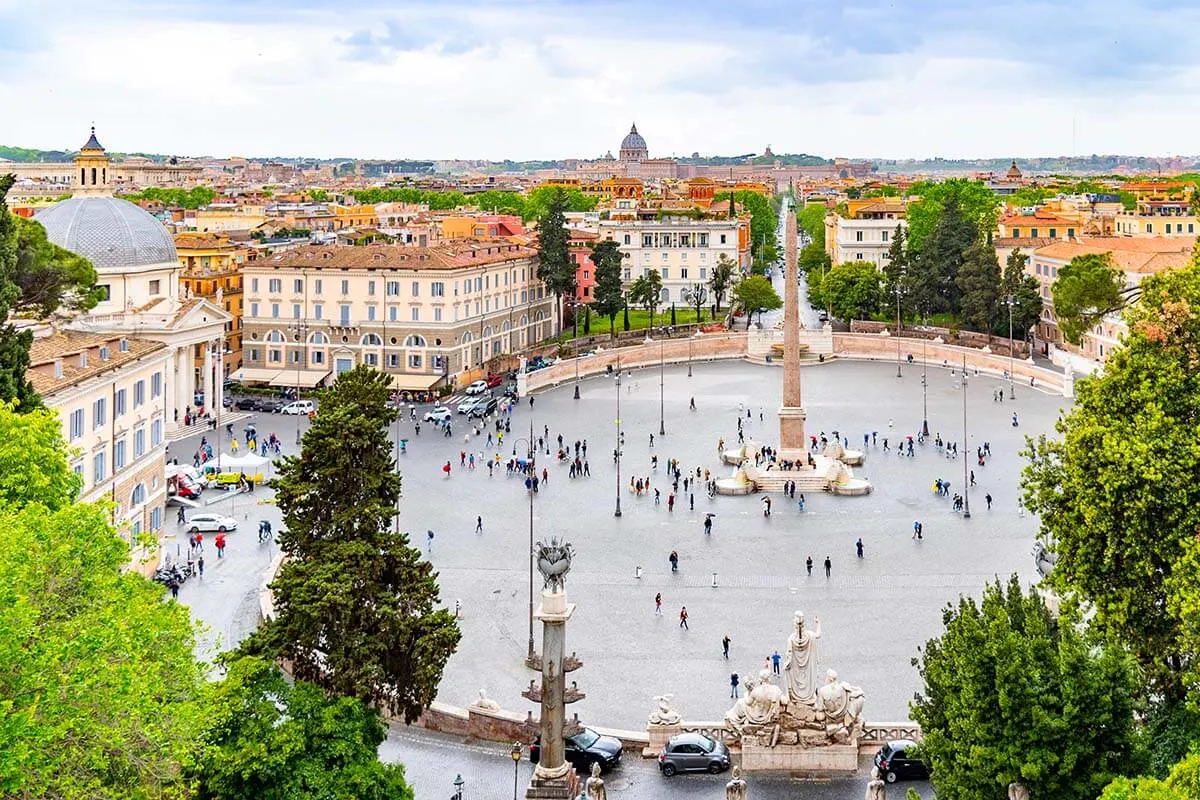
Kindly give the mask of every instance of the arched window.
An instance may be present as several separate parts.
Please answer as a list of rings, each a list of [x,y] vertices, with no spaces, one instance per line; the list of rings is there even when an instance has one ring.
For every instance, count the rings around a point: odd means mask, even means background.
[[[512,326],[510,321],[504,321],[502,325],[502,331],[509,331]]]
[[[489,325],[484,328],[481,335],[485,338],[492,336],[494,332],[492,326]]]
[[[135,487],[131,495],[131,506],[136,506],[145,502],[146,496],[146,491],[144,483],[138,483]]]
[[[670,292],[668,288],[663,288],[661,291],[661,300],[665,302],[670,302]]]
[[[268,333],[266,339],[269,342],[283,342],[284,338],[283,334],[279,331],[273,330]]]
[[[418,335],[409,335],[404,341],[404,347],[427,347],[427,340],[422,336]]]
[[[462,339],[462,343],[465,344],[472,342],[474,338],[471,332],[468,331],[463,334]]]
[[[310,344],[327,344],[329,340],[327,336],[321,332],[317,331],[310,335],[309,340]]]
[[[527,315],[522,315],[519,321],[519,325],[523,327],[529,325],[529,319]]]
[[[383,343],[381,337],[373,333],[368,333],[362,337],[360,344],[366,346],[381,346]]]

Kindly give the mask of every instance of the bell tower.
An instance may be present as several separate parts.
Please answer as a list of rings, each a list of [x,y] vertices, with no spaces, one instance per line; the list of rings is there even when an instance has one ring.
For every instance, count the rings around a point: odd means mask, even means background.
[[[105,150],[96,138],[94,126],[92,126],[89,138],[74,159],[76,184],[74,195],[112,195],[107,171],[110,166],[110,160]]]

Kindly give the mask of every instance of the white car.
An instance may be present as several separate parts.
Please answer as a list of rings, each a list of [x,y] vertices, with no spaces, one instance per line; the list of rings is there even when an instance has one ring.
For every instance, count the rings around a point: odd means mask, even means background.
[[[423,416],[423,420],[427,422],[442,423],[449,421],[452,417],[452,413],[448,407],[438,405]]]
[[[476,407],[487,402],[487,397],[482,396],[467,398],[458,404],[457,409],[457,414],[468,414]]]
[[[485,380],[477,380],[468,386],[464,392],[468,395],[476,395],[481,394],[487,390],[488,386]]]
[[[237,528],[237,521],[232,517],[214,513],[200,513],[192,516],[188,523],[190,532],[222,532],[232,531]]]
[[[279,413],[287,415],[307,415],[315,412],[315,403],[311,400],[298,400],[288,404],[279,409]]]

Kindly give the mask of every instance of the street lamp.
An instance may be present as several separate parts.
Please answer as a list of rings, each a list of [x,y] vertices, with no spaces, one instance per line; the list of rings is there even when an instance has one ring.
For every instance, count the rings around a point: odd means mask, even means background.
[[[579,401],[580,397],[580,387],[579,383],[580,379],[579,372],[579,367],[580,355],[577,348],[576,349],[574,357],[575,365],[575,376],[574,399]]]
[[[615,386],[616,390],[616,444],[615,453],[616,475],[615,509],[614,517],[622,517],[621,504],[621,474],[620,470],[621,464],[621,427],[620,404],[621,372],[618,352],[616,367],[617,365]]]
[[[453,796],[453,800],[462,800],[462,790],[464,783],[465,783],[460,774],[457,774],[453,784],[455,788],[455,793]]]
[[[900,331],[902,323],[901,318],[901,302],[902,288],[898,280],[895,287],[896,303],[896,317],[897,321],[896,330],[897,362],[897,378],[902,377],[901,364],[901,350]]]
[[[513,800],[517,800],[518,794],[518,772],[519,764],[522,754],[522,745],[518,742],[514,742],[510,751],[510,755],[514,763],[514,777]]]
[[[1015,399],[1014,372],[1013,318],[1013,309],[1015,301],[1014,295],[1010,292],[1007,297],[1009,337],[1010,361],[1009,377],[1010,381],[1010,399]]]
[[[692,369],[693,347],[695,333],[688,340],[688,377],[692,378]]]
[[[534,499],[533,482],[536,478],[536,470],[533,431],[533,421],[531,416],[530,420],[529,439],[519,438],[514,441],[513,453],[515,454],[517,445],[524,441],[526,445],[527,459],[526,469],[528,470],[526,479],[528,483],[527,491],[529,502],[529,548],[528,552],[529,566],[528,625],[528,640],[527,663],[532,663],[535,653],[534,644]]]
[[[922,337],[923,346],[922,375],[923,409],[922,437],[929,437],[928,415],[927,406],[927,339]]]
[[[664,415],[665,403],[665,340],[666,332],[664,328],[661,335],[665,338],[660,339],[660,435],[665,435],[665,419]]]
[[[969,519],[971,516],[969,502],[969,483],[968,474],[969,446],[967,436],[967,395],[968,379],[965,353],[963,357],[962,376],[963,420],[963,451],[964,519]]]

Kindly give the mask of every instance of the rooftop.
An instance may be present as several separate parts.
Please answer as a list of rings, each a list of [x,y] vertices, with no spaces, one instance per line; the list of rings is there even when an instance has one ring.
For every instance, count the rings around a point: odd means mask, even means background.
[[[377,244],[362,246],[345,246],[339,245],[305,246],[253,262],[247,268],[383,269],[428,270],[462,269],[537,257],[535,248],[500,241],[456,240],[450,243],[427,247],[420,247]]]
[[[1083,240],[1059,241],[1036,249],[1036,256],[1066,261],[1080,255],[1111,253],[1114,265],[1127,272],[1157,272],[1186,266],[1190,262],[1196,239],[1192,237],[1098,237]]]
[[[38,394],[51,395],[66,388],[120,367],[165,347],[163,343],[142,339],[76,331],[59,331],[43,337],[35,337],[30,350],[30,366],[26,374]],[[101,359],[99,352],[100,347],[108,347],[108,359]],[[58,358],[62,360],[61,374],[56,375],[54,364]],[[81,366],[80,356],[85,351],[89,353],[85,366]],[[127,349],[122,353],[120,345],[122,338],[127,342]]]

